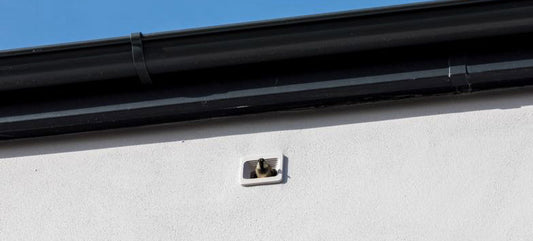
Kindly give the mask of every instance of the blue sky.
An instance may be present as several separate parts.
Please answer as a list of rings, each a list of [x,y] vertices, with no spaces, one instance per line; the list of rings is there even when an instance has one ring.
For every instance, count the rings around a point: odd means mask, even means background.
[[[299,0],[236,0],[232,1],[216,0],[121,0],[9,0],[0,0],[0,50],[102,38],[128,35],[132,32],[139,32],[147,33],[217,25],[278,18],[375,7],[417,2],[421,0],[349,0],[327,1]]]

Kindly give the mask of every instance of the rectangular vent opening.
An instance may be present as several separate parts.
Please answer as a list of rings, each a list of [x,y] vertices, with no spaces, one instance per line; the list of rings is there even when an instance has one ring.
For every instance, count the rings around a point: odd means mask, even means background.
[[[241,161],[240,179],[243,186],[247,186],[278,183],[281,183],[283,178],[283,173],[284,159],[283,154],[277,154],[273,155],[252,156],[244,158]],[[255,169],[260,158],[265,159],[266,163],[272,167],[272,169],[276,171],[276,173],[274,176],[266,177],[262,177],[256,178],[252,177],[252,174],[255,173]]]
[[[250,176],[254,172],[258,162],[258,160],[245,161],[242,176],[243,178],[248,179],[256,179]],[[276,175],[280,174],[279,173],[279,169],[282,169],[278,167],[278,162],[277,158],[264,158],[267,164],[271,166],[275,171],[276,169]]]

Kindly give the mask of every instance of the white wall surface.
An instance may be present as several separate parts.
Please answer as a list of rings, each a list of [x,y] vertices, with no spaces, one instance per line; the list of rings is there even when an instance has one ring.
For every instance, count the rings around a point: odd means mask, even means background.
[[[533,240],[533,89],[524,89],[460,96],[437,97],[357,106],[340,107],[289,113],[279,113],[140,128],[0,143],[0,240],[425,240]],[[243,156],[282,151],[288,159],[288,178],[284,184],[243,188],[238,182],[239,158]]]

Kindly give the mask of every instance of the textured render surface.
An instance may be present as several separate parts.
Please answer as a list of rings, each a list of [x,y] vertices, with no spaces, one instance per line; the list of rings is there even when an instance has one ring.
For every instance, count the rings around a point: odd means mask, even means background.
[[[278,113],[210,121],[0,143],[0,240],[533,240],[533,89],[524,89],[464,96],[442,97],[290,113]],[[243,188],[239,183],[239,160],[241,156],[282,151],[288,158],[288,180],[283,184]]]

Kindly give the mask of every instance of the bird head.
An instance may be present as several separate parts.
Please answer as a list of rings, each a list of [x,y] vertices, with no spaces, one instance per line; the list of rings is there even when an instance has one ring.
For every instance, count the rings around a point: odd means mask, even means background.
[[[258,161],[256,168],[259,172],[264,173],[268,171],[269,171],[270,167],[268,163],[264,160],[266,159],[260,158]]]

